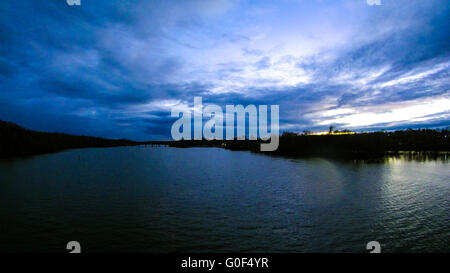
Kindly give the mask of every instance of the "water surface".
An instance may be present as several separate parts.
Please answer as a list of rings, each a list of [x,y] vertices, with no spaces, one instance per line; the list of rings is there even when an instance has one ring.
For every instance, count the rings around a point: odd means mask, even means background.
[[[68,241],[80,241],[83,252],[366,252],[366,243],[375,240],[381,242],[382,252],[449,252],[450,227],[449,222],[450,173],[448,162],[439,160],[423,161],[407,160],[403,158],[391,159],[383,163],[342,162],[323,159],[292,159],[214,148],[197,148],[181,149],[165,147],[137,147],[102,148],[73,150],[21,159],[0,161],[0,251],[17,252],[66,252],[65,247]]]

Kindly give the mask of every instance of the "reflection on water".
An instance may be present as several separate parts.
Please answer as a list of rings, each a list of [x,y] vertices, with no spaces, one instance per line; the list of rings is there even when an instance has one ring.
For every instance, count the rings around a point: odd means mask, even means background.
[[[436,152],[432,151],[428,152],[426,151],[422,152],[406,151],[401,151],[403,152],[398,152],[382,157],[374,159],[369,160],[365,160],[364,163],[389,163],[400,160],[403,161],[414,161],[421,162],[436,161],[440,161],[443,163],[448,163],[449,157],[449,152]],[[355,160],[354,162],[362,161],[360,160]]]
[[[216,148],[200,148],[180,149],[164,147],[121,147],[101,149],[81,149],[23,159],[0,162],[0,251],[21,251],[64,252],[66,243],[73,240],[80,241],[84,252],[114,251],[125,252],[165,252],[208,251],[223,252],[237,251],[250,252],[365,252],[366,242],[379,240],[383,252],[448,252],[450,177],[447,156],[404,154],[400,156],[386,158],[381,162],[345,162],[320,159],[298,159],[273,157],[247,152],[230,151]]]

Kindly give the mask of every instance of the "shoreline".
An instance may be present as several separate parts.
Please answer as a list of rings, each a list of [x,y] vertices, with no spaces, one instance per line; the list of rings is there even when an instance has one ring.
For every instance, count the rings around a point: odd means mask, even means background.
[[[440,154],[447,158],[450,151],[449,129],[440,130],[424,129],[387,132],[358,133],[342,135],[329,134],[325,135],[303,135],[285,132],[279,138],[279,148],[274,151],[260,151],[260,144],[266,142],[261,140],[191,140],[169,141],[134,141],[126,139],[112,139],[84,136],[77,136],[60,133],[39,132],[26,129],[13,123],[0,121],[0,158],[5,159],[31,156],[35,155],[52,153],[71,149],[84,148],[101,148],[127,146],[157,146],[161,145],[178,148],[203,147],[216,147],[231,150],[249,151],[263,154],[301,158],[316,157],[351,160],[358,159],[366,160],[377,159],[389,156],[397,156],[401,154],[425,154],[433,156]]]

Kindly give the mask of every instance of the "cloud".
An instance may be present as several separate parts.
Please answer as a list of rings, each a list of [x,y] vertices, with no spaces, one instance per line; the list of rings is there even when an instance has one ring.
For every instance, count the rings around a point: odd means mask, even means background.
[[[190,107],[194,96],[202,96],[204,103],[227,104],[280,104],[280,129],[285,130],[323,130],[331,123],[343,128],[362,129],[424,127],[450,125],[447,104],[450,94],[449,68],[450,62],[450,29],[448,17],[450,5],[447,1],[384,1],[382,6],[369,6],[363,1],[286,1],[281,4],[268,1],[90,1],[79,7],[69,6],[63,1],[5,1],[0,4],[0,118],[17,122],[34,129],[137,139],[170,139],[170,109],[175,103]]]

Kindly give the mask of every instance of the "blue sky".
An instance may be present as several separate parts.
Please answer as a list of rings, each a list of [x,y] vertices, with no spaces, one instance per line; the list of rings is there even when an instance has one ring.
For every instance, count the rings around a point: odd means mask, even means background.
[[[82,6],[68,6],[65,0],[5,0],[0,2],[0,119],[16,122],[31,129],[118,138],[143,139],[170,139],[170,129],[174,119],[169,117],[173,106],[192,107],[194,96],[203,96],[203,103],[228,104],[280,104],[280,131],[325,130],[330,124],[342,129],[365,130],[441,127],[450,125],[450,48],[450,1],[382,0],[380,6],[370,6],[363,0],[331,0],[229,1],[225,0],[185,1],[154,0],[148,1],[81,1]]]

